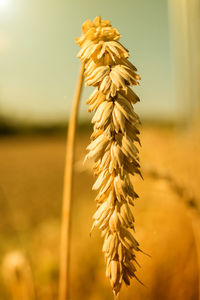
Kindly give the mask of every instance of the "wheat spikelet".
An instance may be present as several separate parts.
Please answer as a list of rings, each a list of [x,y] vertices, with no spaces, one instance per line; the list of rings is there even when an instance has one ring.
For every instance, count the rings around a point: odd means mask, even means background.
[[[135,253],[140,250],[138,242],[136,241],[131,232],[134,228],[134,218],[130,206],[134,204],[134,199],[138,197],[134,190],[130,177],[136,173],[141,175],[137,148],[135,142],[140,143],[138,136],[139,132],[136,126],[139,122],[139,118],[135,112],[132,105],[139,101],[138,97],[130,88],[131,85],[138,85],[139,76],[136,72],[136,68],[127,60],[129,56],[128,50],[123,47],[118,41],[120,37],[119,31],[111,26],[109,21],[96,17],[93,22],[88,19],[82,26],[82,36],[76,40],[81,49],[77,56],[85,63],[85,81],[86,85],[95,87],[95,90],[86,102],[89,106],[89,111],[96,111],[92,120],[94,127],[90,145],[87,147],[88,153],[86,157],[94,160],[94,172],[97,177],[96,181],[93,186],[93,190],[98,190],[98,194],[96,198],[97,206],[97,210],[93,217],[94,221],[92,228],[97,227],[101,230],[104,238],[103,251],[105,256],[106,266],[106,275],[109,279],[115,296],[117,296],[120,290],[123,280],[128,286],[132,277],[137,278],[135,274],[136,270],[136,258]]]

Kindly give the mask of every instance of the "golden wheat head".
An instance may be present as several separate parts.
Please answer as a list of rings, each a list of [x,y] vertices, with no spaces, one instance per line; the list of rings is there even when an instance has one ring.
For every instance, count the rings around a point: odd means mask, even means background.
[[[90,145],[87,147],[88,153],[86,157],[94,160],[94,172],[97,177],[96,181],[93,186],[93,190],[98,190],[98,194],[96,200],[98,208],[93,217],[94,219],[93,228],[98,227],[101,231],[104,239],[103,250],[105,256],[106,268],[106,275],[109,279],[115,296],[117,296],[120,290],[123,280],[127,286],[133,277],[137,278],[135,274],[136,270],[136,258],[135,253],[140,250],[138,243],[132,235],[134,218],[130,206],[134,204],[134,199],[138,197],[134,190],[130,177],[136,173],[141,175],[137,148],[135,142],[140,143],[138,136],[139,132],[136,126],[139,122],[139,118],[134,111],[133,105],[140,100],[130,87],[132,85],[138,85],[139,75],[136,73],[137,69],[128,61],[129,53],[118,41],[120,37],[118,30],[112,27],[109,21],[96,17],[93,22],[88,19],[82,26],[82,33],[81,37],[76,39],[77,44],[82,48],[78,54],[78,56],[85,65],[85,81],[86,85],[95,87],[95,90],[86,102],[89,106],[89,111],[96,111],[92,120],[94,127]]]
[[[14,300],[31,300],[35,299],[35,295],[33,277],[32,270],[28,261],[24,254],[20,251],[13,251],[11,252],[6,254],[3,260],[1,269],[2,273],[2,276],[7,287],[7,288],[11,294],[11,299]]]

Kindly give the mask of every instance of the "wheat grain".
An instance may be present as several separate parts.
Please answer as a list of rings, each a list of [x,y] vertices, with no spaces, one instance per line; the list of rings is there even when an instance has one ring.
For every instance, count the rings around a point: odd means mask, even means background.
[[[85,83],[90,86],[94,86],[95,90],[86,102],[89,106],[89,111],[96,111],[92,120],[94,126],[94,130],[91,138],[91,142],[87,149],[89,151],[86,157],[94,159],[94,173],[97,177],[92,189],[99,191],[96,198],[97,206],[97,210],[93,217],[94,221],[92,228],[97,227],[101,230],[104,238],[103,249],[106,265],[106,275],[109,279],[115,296],[117,296],[120,290],[123,280],[128,286],[132,277],[137,278],[135,274],[136,270],[136,258],[135,253],[140,250],[138,242],[136,241],[131,232],[134,228],[134,218],[129,205],[134,205],[134,199],[138,197],[134,190],[131,180],[131,175],[140,174],[139,163],[138,150],[135,144],[136,142],[140,143],[138,136],[139,132],[135,126],[139,123],[139,118],[135,112],[132,105],[139,101],[138,97],[130,88],[131,85],[138,85],[139,76],[135,67],[127,59],[129,56],[128,50],[118,42],[120,35],[117,29],[111,26],[109,21],[96,17],[93,22],[88,19],[82,26],[82,36],[76,40],[81,49],[77,56],[85,63]]]

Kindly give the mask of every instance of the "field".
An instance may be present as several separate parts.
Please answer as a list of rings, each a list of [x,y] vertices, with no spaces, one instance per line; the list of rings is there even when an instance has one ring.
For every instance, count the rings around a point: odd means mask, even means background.
[[[135,280],[129,288],[123,287],[120,299],[149,300],[199,300],[199,294],[200,224],[199,220],[200,190],[199,186],[200,176],[200,137],[199,132],[186,128],[160,127],[145,125],[141,134],[142,147],[140,156],[144,181],[137,177],[133,180],[136,190],[140,197],[135,204],[134,211],[136,231],[135,235],[142,249],[152,257],[147,256],[142,253],[138,254],[138,261],[142,267],[138,269],[137,276],[144,282],[145,288]],[[1,232],[0,243],[0,257],[2,262],[7,253],[18,250],[25,254],[30,264],[33,274],[37,300],[50,300],[57,299],[58,264],[60,219],[65,153],[65,134],[38,135],[18,135],[2,136],[0,142],[0,228]],[[84,167],[82,163],[85,153],[85,148],[89,141],[89,133],[81,131],[78,135],[77,140],[72,213],[71,275],[71,300],[107,300],[112,299],[112,292],[108,281],[105,277],[105,272],[103,256],[101,251],[102,241],[98,231],[94,231],[90,237],[90,229],[92,222],[92,216],[95,211],[94,193],[91,189],[94,180],[89,162]],[[5,276],[1,276],[0,287],[0,299],[5,300],[12,299],[8,291],[9,283],[5,284]],[[17,297],[13,299],[24,300]]]

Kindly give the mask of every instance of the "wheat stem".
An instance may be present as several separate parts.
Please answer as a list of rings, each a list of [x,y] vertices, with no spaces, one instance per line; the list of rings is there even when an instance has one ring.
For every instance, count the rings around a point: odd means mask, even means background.
[[[59,284],[59,300],[69,300],[69,272],[70,250],[70,227],[71,219],[70,215],[72,194],[73,172],[74,152],[75,140],[76,126],[78,110],[81,95],[83,79],[84,67],[84,62],[81,65],[79,77],[72,110],[70,117],[69,124],[67,140],[66,153],[66,157],[64,177],[64,186],[63,195],[62,210],[61,233],[60,255]]]

